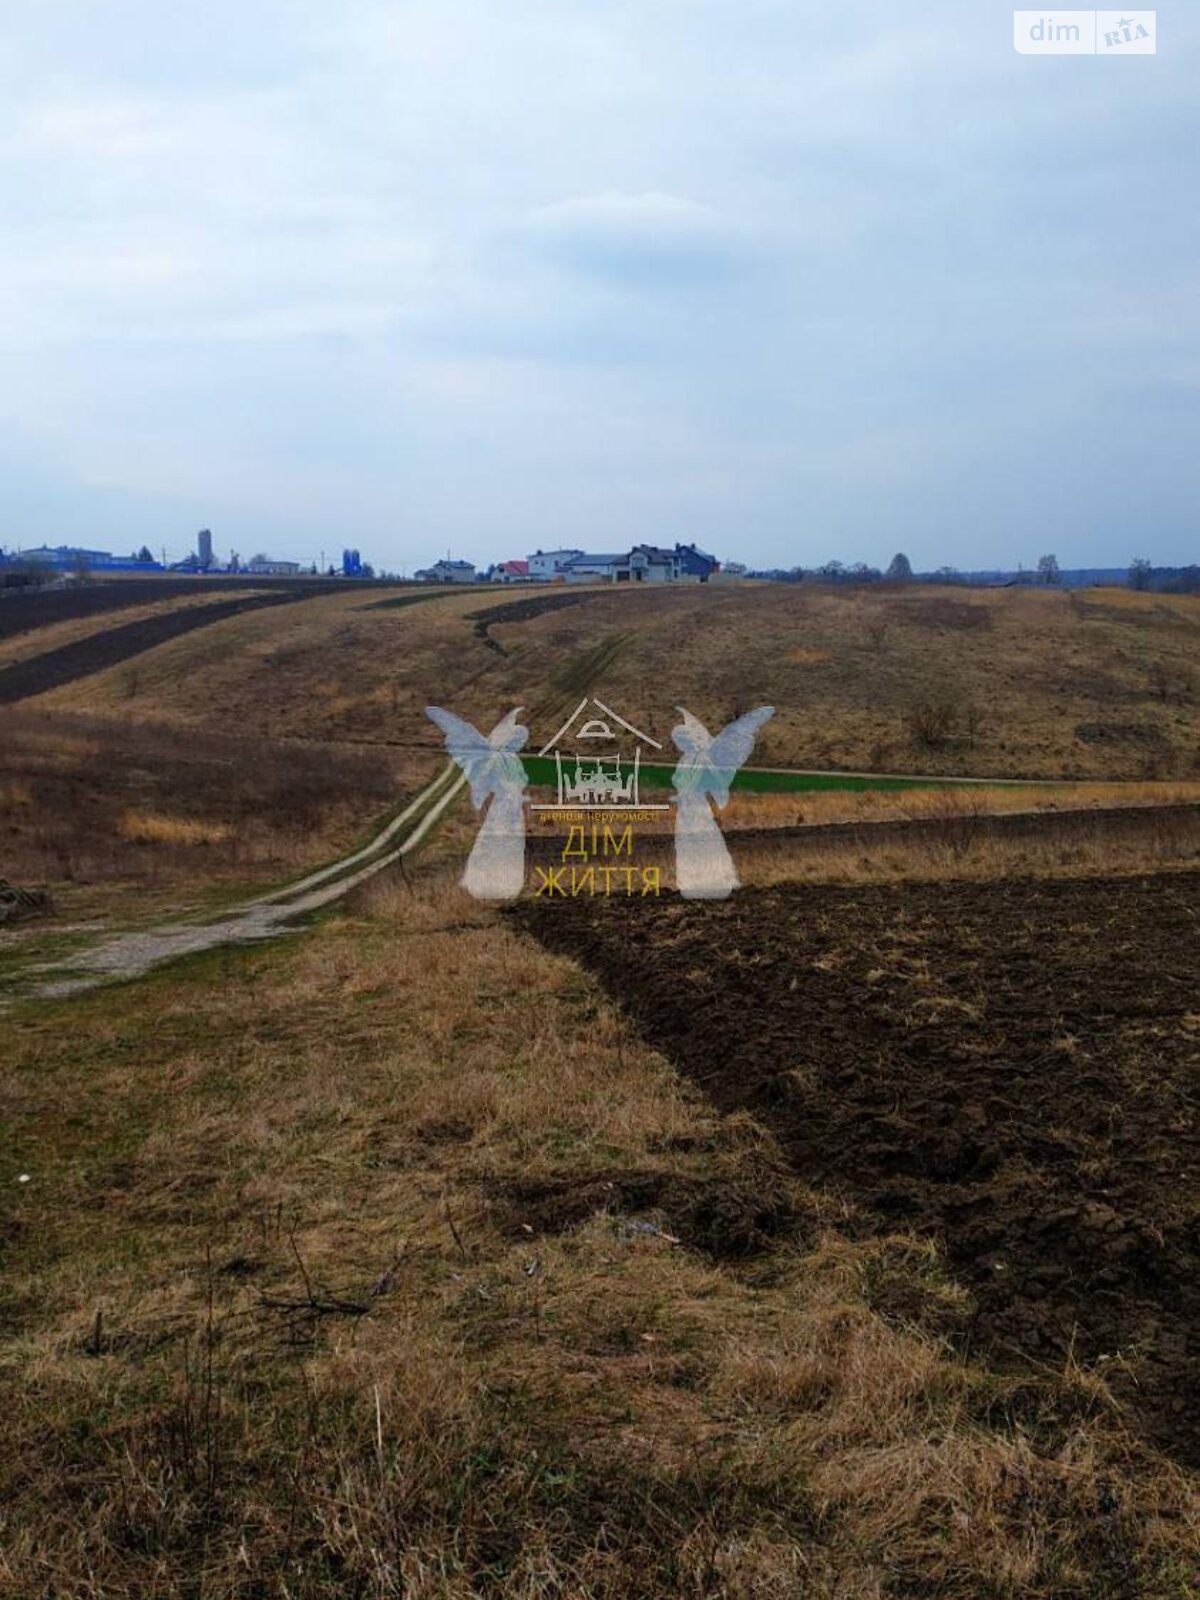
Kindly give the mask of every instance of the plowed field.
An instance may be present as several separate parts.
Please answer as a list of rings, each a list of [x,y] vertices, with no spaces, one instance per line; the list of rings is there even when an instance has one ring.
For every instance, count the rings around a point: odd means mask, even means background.
[[[581,960],[625,1006],[644,1033],[724,1110],[746,1109],[774,1131],[799,1175],[854,1202],[857,1228],[874,1233],[911,1229],[936,1236],[974,1305],[958,1337],[998,1358],[1062,1364],[1069,1352],[1104,1372],[1147,1434],[1184,1461],[1200,1462],[1198,1212],[1200,1161],[1196,1108],[1200,1060],[1200,873],[1156,877],[821,887],[788,885],[740,893],[722,904],[657,901],[525,902],[514,911],[542,941]]]

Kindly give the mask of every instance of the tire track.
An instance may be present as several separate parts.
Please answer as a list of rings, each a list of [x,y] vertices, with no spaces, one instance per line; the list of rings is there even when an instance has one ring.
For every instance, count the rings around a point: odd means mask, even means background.
[[[13,999],[63,999],[106,984],[135,979],[170,961],[225,945],[257,943],[298,931],[298,920],[341,898],[417,847],[464,787],[465,777],[451,761],[433,780],[363,848],[279,890],[254,898],[210,921],[165,923],[156,927],[111,935],[85,950],[56,961],[29,966],[19,976],[22,980],[36,974],[38,980]],[[407,828],[399,845],[393,842]]]

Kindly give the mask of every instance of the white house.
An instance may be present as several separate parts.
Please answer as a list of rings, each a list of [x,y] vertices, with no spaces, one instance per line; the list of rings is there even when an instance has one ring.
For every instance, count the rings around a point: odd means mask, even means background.
[[[644,582],[649,583],[676,582],[684,575],[679,554],[675,551],[647,545],[640,545],[626,552],[578,555],[569,562],[564,573],[567,582],[590,583],[606,582],[625,583]]]
[[[430,568],[417,571],[413,576],[419,581],[446,583],[473,583],[476,579],[476,570],[473,564],[467,561],[444,558],[434,563]]]
[[[258,553],[247,562],[244,571],[254,575],[295,575],[301,571],[301,564],[293,561],[273,559]]]
[[[681,567],[679,555],[675,551],[643,544],[636,546],[617,563],[614,576],[616,582],[675,582],[681,577]]]
[[[584,553],[577,549],[561,549],[550,551],[539,550],[528,556],[528,572],[530,579],[545,581],[560,577],[573,559],[580,556]]]

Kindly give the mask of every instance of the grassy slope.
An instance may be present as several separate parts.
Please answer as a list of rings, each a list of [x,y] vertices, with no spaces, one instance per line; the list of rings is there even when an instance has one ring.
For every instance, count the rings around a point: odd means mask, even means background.
[[[271,649],[306,632],[251,614],[211,623],[195,634],[129,657],[109,670],[62,686],[58,691],[0,709],[0,874],[20,883],[51,885],[60,911],[71,916],[162,909],[162,892],[251,889],[331,858],[356,842],[442,763],[441,753],[307,746],[271,739],[260,719],[214,702],[206,660],[251,676],[263,660],[255,645]],[[39,656],[105,638],[165,617],[202,618],[214,605],[271,599],[265,587],[181,595],[51,624],[8,641],[11,656],[36,673]],[[177,686],[194,715],[173,719],[162,716],[143,680],[158,688],[182,644],[187,671]],[[366,603],[360,589],[325,598],[300,589],[296,609],[331,604],[335,613]],[[94,702],[102,714],[86,714]]]
[[[1,1085],[0,1189],[8,1210],[0,1364],[7,1442],[0,1469],[0,1592],[17,1596],[393,1596],[825,1597],[1186,1596],[1192,1510],[1183,1478],[1127,1437],[1098,1380],[1078,1370],[1004,1377],[950,1355],[940,1336],[962,1305],[930,1246],[906,1238],[851,1244],[837,1204],[790,1181],[768,1136],[745,1118],[721,1121],[637,1040],[589,980],[447,886],[431,861],[411,897],[398,886],[285,951],[230,953],[10,1023],[13,1062]]]
[[[400,609],[368,608],[359,595],[332,596],[266,615],[242,617],[156,650],[139,661],[136,712],[194,723],[233,718],[247,730],[330,738],[430,743],[423,707],[432,699],[484,724],[523,704],[540,743],[586,692],[597,692],[631,720],[665,740],[679,702],[713,725],[757,703],[778,707],[755,752],[758,765],[1038,777],[1193,777],[1200,738],[1195,675],[1200,639],[1200,601],[1096,590],[1076,595],[1027,591],[843,591],[729,584],[659,592],[596,591],[585,603],[514,623],[492,622],[487,643],[465,618],[497,596],[451,595]],[[127,682],[115,671],[47,696],[49,704],[130,710]],[[958,730],[943,749],[915,745],[907,721],[914,706],[949,699]]]
[[[249,884],[333,854],[387,808],[386,785],[437,760],[436,737],[422,710],[431,700],[450,705],[485,726],[512,703],[524,704],[535,742],[548,737],[585,692],[595,690],[668,744],[674,704],[683,701],[713,725],[760,699],[778,706],[755,751],[755,762],[924,771],[935,779],[966,772],[1046,777],[1057,772],[1142,780],[1121,797],[1185,798],[1196,789],[1196,710],[1190,670],[1200,628],[1200,603],[1112,592],[1073,596],[1012,591],[972,594],[919,590],[850,592],[736,585],[653,592],[539,590],[529,595],[343,591],[215,623],[0,715],[0,869],[17,881],[51,883],[65,911],[91,914],[94,885],[123,883],[135,893],[186,880]],[[915,811],[920,794],[902,781],[744,772],[728,821],[795,822]],[[913,705],[947,692],[980,714],[939,750],[915,745],[904,722]],[[279,809],[296,736],[327,752],[327,795],[316,807]],[[55,648],[109,625],[88,617],[14,640],[22,655]],[[1083,795],[970,790],[985,805],[1077,803]],[[154,726],[202,734],[188,751],[156,748]],[[380,770],[363,782],[354,760],[381,743]],[[152,610],[207,605],[209,597],[188,595]],[[1171,794],[1146,782],[1172,778]],[[1110,735],[1081,740],[1080,727]],[[485,631],[471,613],[489,612]],[[1093,789],[1090,804],[1112,799]]]
[[[1128,1436],[1098,1377],[1078,1370],[1004,1376],[952,1356],[942,1337],[962,1303],[928,1242],[852,1243],[839,1205],[792,1182],[762,1129],[718,1118],[636,1039],[590,981],[448,886],[471,833],[465,807],[430,849],[411,897],[397,884],[284,948],[208,956],[128,987],[5,1019],[10,1066],[0,1081],[0,1385],[8,1428],[0,1475],[0,1594],[74,1596],[533,1597],[987,1597],[1186,1597],[1196,1506],[1187,1483]],[[432,698],[485,722],[519,701],[542,726],[592,688],[661,736],[679,699],[713,722],[768,696],[781,708],[762,759],[896,767],[913,763],[897,726],[913,694],[994,684],[976,746],[924,757],[933,768],[1138,770],[1145,747],[1079,743],[1078,721],[1153,722],[1185,764],[1195,708],[1185,686],[1158,698],[1149,667],[1161,659],[1181,682],[1195,651],[1195,609],[1134,598],[974,595],[990,623],[907,609],[946,598],[712,589],[661,596],[602,594],[578,607],[490,629],[509,655],[483,644],[463,614],[497,599],[472,594],[372,612],[352,593],[231,620],[140,657],[135,688],[116,670],[36,702],[224,732],[255,759],[261,734],[431,742],[420,708]],[[879,729],[900,747],[870,761]],[[949,816],[945,856],[957,857],[958,819]],[[771,858],[754,875],[796,870]]]
[[[0,707],[0,874],[19,884],[50,884],[61,915],[159,912],[164,892],[177,905],[219,885],[225,894],[286,877],[350,849],[441,766],[443,758],[400,750],[375,751],[241,738],[236,731],[180,729],[158,723]]]

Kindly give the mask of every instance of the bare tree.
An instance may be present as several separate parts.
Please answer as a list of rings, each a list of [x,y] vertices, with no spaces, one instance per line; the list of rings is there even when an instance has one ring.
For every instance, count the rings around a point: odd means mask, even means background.
[[[1049,585],[1056,584],[1061,581],[1061,573],[1057,557],[1051,553],[1039,557],[1037,565],[1038,578],[1041,583]]]
[[[1145,558],[1135,558],[1130,564],[1128,571],[1128,588],[1141,592],[1149,589],[1153,570],[1151,562]]]
[[[957,721],[957,710],[947,699],[918,701],[911,705],[905,714],[904,722],[914,743],[930,749],[936,749],[945,746],[953,736]]]

